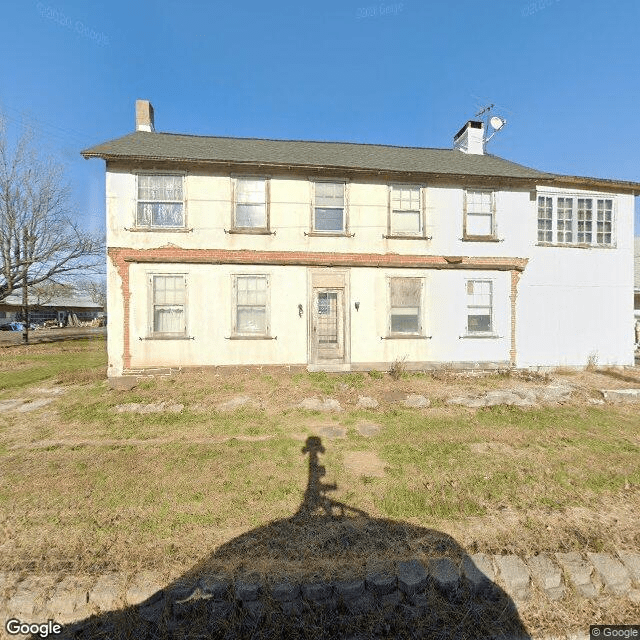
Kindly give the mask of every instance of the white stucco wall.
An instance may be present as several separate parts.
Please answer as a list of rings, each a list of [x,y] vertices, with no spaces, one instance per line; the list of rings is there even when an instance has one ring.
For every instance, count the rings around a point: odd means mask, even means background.
[[[294,266],[242,267],[235,265],[209,265],[131,264],[129,279],[132,293],[130,307],[130,344],[132,368],[191,365],[287,364],[307,365],[310,303],[310,292],[307,268]],[[352,365],[368,365],[380,367],[397,359],[405,359],[408,363],[461,362],[507,362],[509,358],[510,334],[509,274],[504,272],[447,271],[362,268],[352,268],[349,273],[350,303],[347,310]],[[273,340],[231,340],[233,315],[232,276],[241,274],[268,275],[270,286],[270,334]],[[187,340],[149,339],[151,297],[148,277],[155,274],[185,274],[187,282]],[[430,339],[388,339],[387,277],[423,277],[425,286],[421,313],[424,332]],[[495,338],[466,337],[466,279],[489,280],[493,282]],[[116,326],[120,317],[114,312],[110,317]],[[120,354],[114,353],[114,367],[121,359]],[[303,305],[303,316],[299,317],[298,304]],[[359,310],[355,310],[355,301],[359,302]]]
[[[583,366],[593,357],[601,364],[633,364],[633,196],[615,196],[615,244],[611,249],[538,246],[536,192],[520,189],[496,191],[496,242],[463,241],[463,190],[460,185],[424,185],[425,228],[431,240],[386,239],[388,215],[388,184],[351,181],[347,187],[348,228],[354,237],[312,237],[304,234],[310,230],[312,188],[308,177],[273,177],[270,182],[270,227],[276,235],[237,235],[224,233],[232,226],[231,177],[191,171],[185,177],[186,231],[130,231],[136,220],[136,176],[125,168],[107,170],[107,246],[140,249],[171,245],[188,249],[212,248],[275,251],[332,252],[525,258],[529,260],[517,288],[517,366],[528,367],[565,365]],[[309,285],[307,266],[157,265],[130,263],[130,335],[131,367],[234,364],[308,364]],[[390,363],[399,358],[425,363],[508,362],[511,343],[510,273],[498,271],[486,271],[352,267],[349,271],[350,362],[355,365]],[[194,340],[146,340],[149,310],[148,273],[186,273],[189,279],[188,333]],[[232,309],[231,276],[235,273],[265,273],[271,278],[271,333],[278,340],[230,341]],[[393,275],[425,278],[424,324],[429,340],[384,340],[388,319],[386,278]],[[494,284],[494,321],[496,337],[488,338],[463,338],[466,315],[465,279],[491,279]],[[109,265],[109,356],[111,376],[123,371],[123,308],[120,275]],[[298,304],[303,304],[305,316],[298,317]],[[571,194],[592,193],[571,189]],[[562,191],[544,187],[545,192]]]
[[[593,358],[601,365],[633,365],[633,216],[634,204],[632,196],[620,195],[616,197],[615,246],[582,248],[539,246],[536,241],[536,216],[530,216],[523,222],[521,236],[529,241],[524,249],[529,261],[519,284],[517,318],[517,365],[523,367],[548,366],[570,366],[583,367]],[[592,192],[544,188],[545,193],[596,194]]]

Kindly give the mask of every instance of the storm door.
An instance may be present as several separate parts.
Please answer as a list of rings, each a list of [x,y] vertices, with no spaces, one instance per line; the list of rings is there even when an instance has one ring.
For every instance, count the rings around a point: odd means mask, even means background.
[[[344,326],[344,289],[338,288],[313,288],[311,347],[312,360],[316,363],[341,363],[345,361]]]

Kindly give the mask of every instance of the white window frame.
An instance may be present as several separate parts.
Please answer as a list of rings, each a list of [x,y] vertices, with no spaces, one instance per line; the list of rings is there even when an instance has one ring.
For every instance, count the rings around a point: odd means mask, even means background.
[[[424,336],[424,318],[425,284],[425,278],[416,276],[394,276],[387,276],[387,308],[388,312],[387,323],[387,337],[392,338],[415,337],[420,337]],[[420,290],[419,295],[417,320],[418,318],[418,332],[393,331],[392,326],[392,310],[397,307],[392,307],[392,280],[412,280],[419,281]]]
[[[611,194],[566,192],[554,193],[538,192],[536,199],[538,226],[538,237],[537,244],[545,246],[615,248],[616,244],[615,229],[617,205],[617,198]],[[542,218],[540,206],[543,199],[551,204],[550,218]],[[546,223],[551,222],[550,228],[542,229],[540,224],[544,221]],[[572,207],[566,206],[569,200]],[[570,211],[570,217],[566,214]]]
[[[552,243],[554,230],[553,219],[553,198],[546,194],[538,194],[536,199],[537,223],[537,235],[539,243]]]
[[[178,230],[186,228],[187,219],[186,204],[186,181],[184,172],[174,172],[141,171],[136,173],[136,182],[135,186],[136,194],[136,205],[134,215],[134,229],[153,230]],[[167,176],[181,178],[181,186],[182,198],[173,200],[157,200],[140,198],[140,178],[145,177],[164,177]],[[140,223],[139,218],[139,204],[180,204],[182,213],[182,222],[178,225],[162,225],[154,224],[152,218],[149,224]]]
[[[575,221],[577,213],[575,199],[571,196],[559,196],[555,199],[556,227],[555,236],[557,244],[572,244],[575,238],[574,233]],[[553,204],[552,206],[552,225],[553,223]]]
[[[262,273],[236,273],[232,275],[232,334],[234,337],[253,338],[269,338],[271,334],[271,326],[270,317],[271,313],[270,304],[270,275]],[[264,307],[265,309],[265,328],[264,332],[257,332],[239,331],[238,326],[238,306],[247,306],[258,307],[264,305],[238,305],[238,279],[242,278],[260,278],[265,280],[266,284],[266,299]]]
[[[496,191],[489,189],[471,188],[465,190],[463,196],[463,226],[463,240],[484,240],[496,238]],[[474,216],[483,217],[483,218],[490,217],[490,233],[486,234],[477,234],[468,232],[469,222],[469,218]],[[470,203],[470,194],[490,194],[489,212],[479,211],[471,211],[472,206]]]
[[[148,274],[149,294],[149,312],[148,335],[153,338],[164,338],[168,339],[175,338],[183,338],[187,336],[188,318],[188,281],[187,274],[183,273],[163,273],[155,272]],[[155,278],[167,278],[169,277],[179,277],[183,279],[184,287],[184,301],[181,305],[177,304],[161,303],[155,304]],[[183,310],[183,327],[182,331],[175,332],[157,331],[155,327],[155,315],[156,307],[164,305],[163,304],[170,306],[182,306]]]
[[[608,246],[613,245],[614,235],[614,213],[615,203],[613,198],[598,198],[596,201],[595,215],[593,232],[595,237],[595,243],[599,246]],[[609,210],[603,205],[607,202],[611,203]],[[607,220],[605,215],[608,211],[610,214],[610,220]],[[602,220],[600,219],[601,207],[600,208],[601,203],[603,204],[602,211]],[[611,237],[607,243],[605,239],[607,234]],[[602,242],[599,240],[600,236],[605,236],[602,238]],[[607,230],[607,224],[609,225]]]
[[[238,175],[232,177],[232,195],[231,230],[237,233],[257,234],[270,232],[270,177],[262,175]],[[238,204],[243,204],[238,202],[238,194],[239,192],[238,183],[244,180],[249,181],[262,181],[264,184],[264,194],[265,222],[264,226],[239,226],[237,223],[237,208]]]
[[[494,292],[495,288],[493,279],[479,278],[469,278],[465,280],[465,306],[466,310],[465,315],[466,320],[465,325],[465,334],[468,336],[488,336],[495,335],[494,306]],[[470,315],[478,315],[470,312],[475,309],[477,310],[489,308],[490,325],[489,329],[480,331],[474,331],[469,328],[469,319]],[[469,296],[477,295],[474,293],[469,293],[469,284],[475,285],[476,284],[489,284],[490,289],[489,293],[490,299],[490,305],[480,305],[470,303]]]
[[[311,181],[312,195],[311,218],[311,233],[319,235],[338,236],[348,235],[349,231],[348,220],[348,184],[346,180],[316,179]],[[342,229],[336,230],[326,230],[318,229],[316,225],[316,209],[319,208],[316,203],[316,192],[318,184],[326,184],[343,185]]]
[[[394,238],[409,238],[424,239],[426,236],[425,213],[425,186],[423,185],[404,183],[394,183],[388,185],[388,229],[387,237]],[[399,231],[394,227],[394,213],[399,211],[414,212],[418,214],[419,225],[419,229],[418,233]],[[399,190],[404,189],[418,190],[418,203],[419,209],[410,209],[406,208],[398,209],[394,209],[393,195],[395,190]]]

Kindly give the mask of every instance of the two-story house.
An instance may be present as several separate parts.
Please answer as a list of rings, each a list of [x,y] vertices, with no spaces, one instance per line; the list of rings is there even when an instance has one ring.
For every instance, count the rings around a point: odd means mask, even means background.
[[[84,157],[105,159],[108,263],[108,345],[110,377],[147,368],[234,365],[300,365],[323,370],[383,369],[402,358],[408,368],[585,366],[589,360],[618,365],[633,365],[633,197],[640,192],[640,183],[548,174],[485,153],[483,123],[470,120],[456,135],[452,149],[413,148],[363,144],[191,136],[155,132],[152,106],[146,101],[136,101],[136,132],[83,151]]]

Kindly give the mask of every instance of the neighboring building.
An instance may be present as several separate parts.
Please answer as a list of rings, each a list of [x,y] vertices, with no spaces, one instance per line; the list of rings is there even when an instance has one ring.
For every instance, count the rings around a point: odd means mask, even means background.
[[[216,365],[302,365],[321,370],[384,369],[399,358],[409,367],[515,367],[584,366],[595,357],[600,364],[633,365],[633,210],[640,183],[548,174],[484,153],[483,124],[472,120],[454,137],[454,149],[410,148],[363,144],[208,137],[155,133],[151,104],[136,102],[136,132],[83,151],[84,158],[105,158],[108,264],[108,344],[110,377],[146,368]]]
[[[640,237],[635,237],[634,240],[634,313],[637,320],[640,321]]]
[[[81,297],[55,297],[45,303],[39,304],[29,299],[29,321],[37,324],[50,320],[55,320],[59,322],[65,322],[69,315],[73,315],[80,321],[89,321],[103,314],[103,307],[89,299]],[[23,305],[22,294],[18,293],[17,295],[11,295],[0,302],[0,325],[22,319]]]

